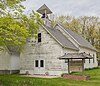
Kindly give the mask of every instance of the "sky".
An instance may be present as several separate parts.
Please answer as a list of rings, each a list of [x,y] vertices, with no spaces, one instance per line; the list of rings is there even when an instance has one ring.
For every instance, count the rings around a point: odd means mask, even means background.
[[[53,14],[58,16],[63,15],[69,15],[78,17],[79,16],[100,16],[100,0],[25,0],[27,1],[23,2],[23,5],[26,7],[25,14],[29,14],[31,11],[32,10],[36,11],[36,10],[42,6],[44,4],[46,4],[50,9],[53,13]]]

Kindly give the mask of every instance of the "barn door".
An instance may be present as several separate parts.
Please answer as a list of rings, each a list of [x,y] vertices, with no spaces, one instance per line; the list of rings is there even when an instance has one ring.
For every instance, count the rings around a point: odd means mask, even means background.
[[[34,74],[45,74],[45,61],[43,60],[35,60],[34,64],[35,62],[34,67]]]

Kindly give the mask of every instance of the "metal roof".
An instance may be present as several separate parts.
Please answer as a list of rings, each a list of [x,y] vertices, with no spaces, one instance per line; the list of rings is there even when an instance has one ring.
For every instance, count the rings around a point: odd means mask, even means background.
[[[79,46],[88,48],[96,51],[96,49],[85,39],[80,35],[73,31],[67,28],[66,28],[60,24],[57,25],[59,25],[72,36],[72,38],[78,42]]]
[[[52,12],[45,4],[41,6],[37,11],[38,13],[43,14],[44,14],[46,10],[46,14],[51,14]]]

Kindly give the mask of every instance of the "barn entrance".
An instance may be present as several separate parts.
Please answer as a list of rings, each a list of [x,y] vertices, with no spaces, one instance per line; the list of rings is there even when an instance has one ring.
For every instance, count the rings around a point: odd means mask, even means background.
[[[45,74],[45,60],[41,59],[42,60],[34,60],[34,74]]]

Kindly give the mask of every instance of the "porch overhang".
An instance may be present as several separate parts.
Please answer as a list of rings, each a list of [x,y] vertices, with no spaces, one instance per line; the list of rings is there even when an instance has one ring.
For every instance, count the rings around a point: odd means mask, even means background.
[[[90,54],[86,54],[85,52],[83,53],[67,53],[69,54],[64,53],[66,54],[58,58],[60,60],[68,60],[68,74],[70,74],[70,59],[73,60],[71,59],[75,59],[79,60],[77,59],[82,60],[82,75],[84,75],[84,60],[87,59],[93,59],[93,58]]]

